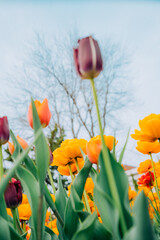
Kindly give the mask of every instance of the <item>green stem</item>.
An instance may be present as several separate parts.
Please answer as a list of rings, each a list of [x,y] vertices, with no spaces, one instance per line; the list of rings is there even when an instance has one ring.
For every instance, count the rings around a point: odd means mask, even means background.
[[[152,164],[153,171],[155,180],[156,186],[155,186],[158,198],[158,199],[160,203],[160,195],[157,181],[155,170],[154,164],[151,152],[150,155],[150,156]]]
[[[13,225],[15,230],[17,230],[16,224],[17,226],[16,221],[17,221],[16,218],[17,218],[16,213],[16,209],[14,208],[15,209],[11,209],[11,210],[13,217]]]
[[[118,191],[113,173],[113,171],[110,160],[109,158],[107,149],[105,143],[104,139],[102,126],[101,121],[99,108],[98,104],[98,100],[94,83],[94,79],[90,79],[92,89],[97,113],[98,121],[100,132],[102,144],[102,153],[104,161],[105,168],[107,172],[108,178],[108,180],[112,197],[119,211],[120,217],[120,223],[122,228],[123,234],[124,236],[125,232],[126,234],[127,228],[123,212],[121,204],[119,197]]]
[[[21,228],[19,220],[18,209],[16,208],[12,209],[11,210],[13,217],[13,225],[15,230],[21,235],[24,233],[22,228]]]
[[[68,164],[70,175],[73,183],[74,179],[74,176],[72,172],[70,164],[69,166]]]
[[[2,145],[0,145],[0,180],[1,178],[2,177],[4,173],[3,166],[3,160],[2,149]]]
[[[150,190],[151,192],[156,205],[157,210],[158,212],[158,208],[156,200],[151,186],[150,184]]]
[[[90,214],[91,212],[88,200],[86,191],[84,188],[83,196],[84,194],[84,198],[86,209]],[[78,173],[79,173],[80,170],[79,167],[77,159],[75,159],[75,161]]]
[[[56,190],[53,180],[51,172],[49,166],[48,168],[48,174],[50,181],[53,191],[54,195],[56,194]]]

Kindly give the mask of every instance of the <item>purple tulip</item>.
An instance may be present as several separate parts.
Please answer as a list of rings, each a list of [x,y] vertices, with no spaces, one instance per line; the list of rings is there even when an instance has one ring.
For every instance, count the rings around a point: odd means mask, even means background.
[[[6,116],[5,116],[1,118],[0,119],[0,145],[5,144],[7,141],[8,143],[9,137],[9,129],[8,120]]]
[[[7,207],[10,208],[15,208],[20,204],[22,203],[22,189],[20,180],[17,180],[12,178],[12,182],[9,182],[9,183],[4,195],[5,195],[5,199]]]
[[[93,39],[92,36],[91,36],[78,40],[78,46],[75,50],[74,48],[74,60],[77,73],[79,74],[82,79],[89,79],[97,77],[99,75],[103,68],[102,56],[101,55],[100,49],[96,40]]]

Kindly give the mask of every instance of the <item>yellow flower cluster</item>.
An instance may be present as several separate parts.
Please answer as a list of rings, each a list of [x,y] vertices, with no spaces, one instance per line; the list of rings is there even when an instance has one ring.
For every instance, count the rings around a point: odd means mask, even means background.
[[[19,218],[22,222],[26,221],[28,222],[32,214],[31,208],[26,194],[23,194],[22,197],[22,201],[21,206],[20,204],[18,208]],[[56,219],[54,219],[50,211],[47,210],[46,215],[45,226],[46,226],[52,229],[52,230],[56,235],[60,235],[59,234],[56,223]],[[25,225],[24,230],[28,232],[26,238],[29,240],[31,232],[31,231],[30,227],[26,224]],[[10,208],[7,208],[7,213],[13,218],[12,213]],[[54,202],[55,202],[55,197],[52,193],[51,196]],[[23,225],[22,223],[22,227],[23,229]]]
[[[60,147],[56,149],[53,153],[53,161],[52,165],[54,166],[58,166],[58,170],[61,175],[64,175],[69,176],[70,174],[70,170],[73,174],[77,174],[78,172],[77,165],[76,165],[77,163],[80,170],[82,168],[84,164],[84,160],[82,155],[81,150],[86,154],[86,147],[87,141],[84,139],[70,139],[72,140],[67,140],[63,141]]]
[[[149,201],[149,212],[151,219],[153,219],[155,212],[155,208],[160,214],[159,202],[160,204],[160,190],[159,192],[160,186],[160,164],[159,160],[158,162],[153,161],[152,153],[156,153],[155,154],[160,152],[160,114],[150,114],[150,115],[139,121],[139,124],[140,130],[135,130],[135,133],[131,135],[133,139],[138,140],[136,149],[141,153],[150,155],[151,159],[148,159],[140,163],[140,164],[137,170],[139,174],[144,174],[139,177],[139,178],[137,182],[139,190],[139,191],[143,190]]]

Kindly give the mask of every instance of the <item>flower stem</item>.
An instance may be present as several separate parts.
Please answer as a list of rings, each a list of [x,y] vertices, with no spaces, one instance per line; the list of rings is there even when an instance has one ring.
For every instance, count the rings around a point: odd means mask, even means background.
[[[119,211],[120,217],[120,223],[122,228],[123,234],[124,235],[127,230],[127,228],[123,212],[119,196],[118,191],[113,173],[113,171],[110,160],[109,158],[107,149],[105,143],[104,139],[102,126],[101,121],[99,108],[98,104],[98,100],[94,83],[94,79],[90,79],[92,89],[95,103],[97,114],[98,121],[100,132],[102,144],[102,153],[104,161],[105,168],[107,172],[108,178],[108,180],[112,197]]]
[[[153,160],[152,155],[150,152],[150,156],[152,164],[153,171],[154,175],[155,181],[156,186],[155,187],[157,194],[159,202],[160,202],[160,195],[157,181],[155,169]]]
[[[68,165],[70,174],[72,181],[73,183],[74,179],[74,176],[72,172],[70,164]]]
[[[53,180],[51,172],[49,166],[48,169],[48,174],[52,188],[54,195],[56,194],[56,190]]]
[[[24,233],[23,230],[20,225],[18,214],[18,209],[16,208],[12,209],[11,210],[13,217],[13,225],[15,230],[21,235]]]
[[[158,208],[157,204],[153,191],[151,185],[150,186],[150,190],[152,194],[153,198],[154,199],[157,210],[158,212]]]
[[[85,188],[84,189],[84,193],[83,191],[84,198],[86,209],[90,214],[91,212],[88,200],[87,195]],[[80,170],[79,167],[77,159],[75,159],[75,161],[78,173],[79,173]]]
[[[2,177],[4,173],[3,166],[3,160],[2,149],[2,145],[0,145],[0,180],[1,178]]]
[[[15,230],[17,230],[16,225],[16,217],[17,219],[16,213],[16,209],[11,209],[11,210],[13,217],[13,225]]]

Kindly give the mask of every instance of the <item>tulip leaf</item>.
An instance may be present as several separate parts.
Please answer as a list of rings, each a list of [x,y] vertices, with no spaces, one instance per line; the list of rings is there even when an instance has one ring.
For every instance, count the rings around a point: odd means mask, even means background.
[[[152,240],[156,239],[151,222],[148,211],[148,203],[143,191],[142,190],[136,199],[133,210],[134,221],[134,225],[127,233],[124,238],[124,240],[133,240],[137,239],[146,240]]]
[[[52,210],[57,218],[61,220],[61,222],[63,226],[63,222],[62,219],[61,219],[59,214],[53,201],[49,191],[46,185],[45,186],[45,197],[47,202],[49,206]],[[28,155],[24,158],[25,164],[28,170],[32,173],[34,177],[38,180],[37,169],[35,165]],[[10,132],[12,139],[13,142],[15,147],[15,150],[12,156],[13,160],[17,160],[16,159],[17,154],[21,151],[22,152],[24,151],[20,145],[12,131],[10,131]],[[18,147],[18,151],[17,149]]]
[[[88,216],[86,220],[85,220],[81,223],[80,224],[80,225],[77,231],[72,238],[72,240],[92,240],[93,238],[94,231],[94,227],[97,216],[98,215],[94,212],[92,215]]]
[[[50,233],[51,239],[52,240],[58,240],[58,238],[56,234],[51,230],[52,229],[45,226],[45,233],[46,231],[49,235]]]
[[[91,169],[92,165],[89,160],[86,160],[84,166],[80,171],[74,181],[71,187],[71,194],[69,199],[68,199],[65,211],[64,226],[64,231],[67,238],[68,236],[68,239],[71,239],[74,234],[77,230],[77,228],[79,224],[79,216],[81,219],[82,222],[88,215],[88,213],[84,211],[80,208],[78,207],[78,209],[76,208],[77,206],[81,206],[82,208],[81,202],[82,196],[84,189],[85,184],[88,176]],[[73,187],[73,191],[72,189]],[[75,200],[75,204],[74,202]]]
[[[109,231],[112,232],[115,237],[120,238],[119,233],[122,233],[121,229],[119,232],[120,217],[118,209],[112,197],[111,192],[111,191],[108,180],[107,170],[104,163],[106,161],[110,161],[113,171],[115,181],[118,192],[120,202],[124,217],[127,228],[128,229],[133,225],[133,221],[131,216],[130,214],[130,210],[128,196],[128,178],[120,164],[114,159],[113,155],[109,152],[108,148],[105,149],[108,151],[108,159],[104,159],[101,151],[99,158],[100,168],[100,172],[97,177],[94,190],[94,197],[96,205],[100,213],[103,222],[106,228],[109,228]]]
[[[64,215],[67,202],[68,197],[64,188],[63,187],[61,179],[61,177],[59,174],[58,189],[56,193],[56,197],[55,195],[56,199],[55,204],[58,211],[63,221],[64,221]],[[65,239],[65,237],[63,231],[62,225],[57,220],[57,225],[59,232],[60,239]]]
[[[51,236],[48,232],[44,232],[44,236],[43,240],[52,240]]]
[[[6,203],[5,205],[4,195],[2,195],[4,194],[0,195],[0,205],[1,209],[0,212],[0,216],[4,218],[4,219],[8,221],[8,217],[6,209]]]
[[[119,162],[121,165],[123,158],[126,147],[126,145],[127,145],[130,131],[129,129],[125,143],[119,157]]]
[[[0,187],[0,197],[3,194],[7,186],[9,181],[14,175],[16,170],[21,163],[24,159],[28,153],[29,149],[29,148],[22,153],[18,155],[14,164],[11,169],[8,170],[5,177],[2,177]]]
[[[88,160],[86,160],[83,168],[81,169],[73,183],[73,185],[75,188],[75,189],[77,192],[81,200],[82,196],[84,190],[85,184],[91,169],[92,165],[90,161]]]
[[[55,203],[57,210],[58,210],[60,215],[63,220],[64,220],[64,213],[67,201],[67,199],[68,197],[66,192],[64,188],[63,187],[61,179],[61,177],[59,174],[58,189],[56,193],[56,197],[55,195],[56,199]]]
[[[94,227],[94,231],[93,229],[94,233],[93,236],[93,240],[105,239],[109,240],[113,240],[113,238],[112,234],[108,231],[103,224],[104,223],[100,223],[99,220],[96,220]]]
[[[28,155],[27,155],[24,160],[26,167],[36,178],[37,180],[37,170],[35,165]],[[20,152],[21,152],[25,151],[24,150],[21,146],[17,139],[11,129],[10,131],[10,135],[12,139],[14,145],[15,151],[14,149],[13,157],[18,155],[16,154]]]
[[[32,174],[26,169],[20,166],[17,168],[16,173],[21,182],[26,194],[27,194],[28,200],[31,206],[32,214],[31,220],[31,224],[33,227],[33,236],[37,236],[37,232],[38,232],[37,228],[39,228],[41,233],[41,236],[43,236],[44,226],[46,212],[46,208],[44,200],[40,193],[39,186],[39,184]],[[39,222],[37,222],[37,219],[39,219]],[[41,202],[42,200],[42,204]]]
[[[49,163],[50,155],[49,151],[49,147],[47,143],[47,141],[44,134],[43,133],[41,125],[37,111],[33,99],[32,100],[32,108],[33,120],[34,134],[36,135],[40,128],[41,132],[41,133],[38,139],[35,143],[36,153],[36,160],[38,173],[40,185],[41,194],[42,193],[44,192],[45,179]]]
[[[45,198],[48,205],[52,210],[54,213],[54,214],[60,223],[63,228],[64,223],[55,205],[55,203],[54,203],[52,198],[46,185],[45,186]]]
[[[5,239],[10,240],[11,240],[10,232],[9,227],[7,221],[5,221],[1,216],[0,219],[0,239],[5,240]]]
[[[97,176],[97,171],[92,167],[89,175],[90,175],[94,183],[95,183]]]
[[[17,232],[18,231],[14,231],[16,230],[10,225],[9,226],[10,230],[11,240],[23,240],[24,238],[24,237],[19,235]],[[1,238],[0,237],[0,239],[1,239]]]

